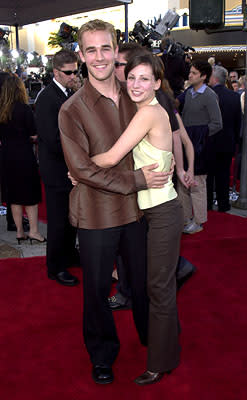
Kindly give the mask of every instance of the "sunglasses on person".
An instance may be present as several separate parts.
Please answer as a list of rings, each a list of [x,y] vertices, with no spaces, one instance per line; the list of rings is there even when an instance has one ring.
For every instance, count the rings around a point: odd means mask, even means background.
[[[78,75],[78,71],[79,73],[78,69],[73,71],[71,70],[62,70],[58,69],[58,71],[62,72],[66,75],[68,76],[74,74],[74,75]]]
[[[127,64],[128,63],[120,62],[115,62],[115,67],[118,68],[122,66],[126,66]]]

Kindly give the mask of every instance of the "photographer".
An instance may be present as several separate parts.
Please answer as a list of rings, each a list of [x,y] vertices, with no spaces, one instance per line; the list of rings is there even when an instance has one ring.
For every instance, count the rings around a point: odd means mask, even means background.
[[[167,79],[174,93],[174,96],[177,97],[184,89],[184,81],[188,79],[189,72],[190,68],[190,62],[187,62],[187,59],[184,58],[188,56],[184,52],[183,46],[172,41],[166,36],[161,43],[161,49],[163,53],[161,56],[165,69],[165,79]]]

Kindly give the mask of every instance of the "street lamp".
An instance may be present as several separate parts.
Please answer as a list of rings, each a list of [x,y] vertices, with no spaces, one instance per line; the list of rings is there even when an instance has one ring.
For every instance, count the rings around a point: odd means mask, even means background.
[[[247,74],[247,37],[246,39],[246,51],[245,74],[245,90],[244,111],[243,122],[242,141],[243,139],[242,146],[241,171],[240,176],[240,193],[237,201],[232,203],[234,207],[247,210],[247,82],[246,78]],[[246,0],[242,0],[243,25],[243,30],[247,36],[247,7]]]

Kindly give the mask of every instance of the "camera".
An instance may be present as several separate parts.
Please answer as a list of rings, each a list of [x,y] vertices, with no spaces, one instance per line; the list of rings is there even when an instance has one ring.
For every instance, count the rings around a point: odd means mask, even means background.
[[[4,48],[4,47],[8,47],[8,38],[10,31],[8,29],[4,29],[0,28],[0,46]]]
[[[136,41],[142,45],[151,48],[153,44],[154,41],[161,40],[162,36],[146,25],[140,20],[135,23],[134,28],[129,34],[130,38],[132,41]]]
[[[172,57],[180,56],[184,57],[186,53],[190,51],[194,52],[196,50],[192,47],[183,45],[183,44],[179,42],[176,42],[168,37],[162,41],[162,51],[166,54]]]

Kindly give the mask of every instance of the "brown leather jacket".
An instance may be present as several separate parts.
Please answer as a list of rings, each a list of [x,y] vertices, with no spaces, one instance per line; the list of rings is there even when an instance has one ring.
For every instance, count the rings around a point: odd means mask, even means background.
[[[102,229],[124,225],[138,220],[142,215],[137,205],[136,192],[147,188],[145,179],[142,170],[134,171],[132,152],[126,155],[117,166],[110,168],[100,168],[90,160],[93,155],[107,151],[114,144],[126,127],[136,111],[136,107],[129,98],[124,85],[117,82],[120,93],[119,109],[112,100],[102,95],[86,80],[83,87],[76,92],[70,99],[63,104],[59,114],[59,125],[62,145],[66,162],[71,175],[80,183],[72,189],[70,197],[70,221],[73,226],[86,229]]]

